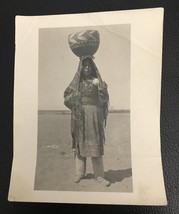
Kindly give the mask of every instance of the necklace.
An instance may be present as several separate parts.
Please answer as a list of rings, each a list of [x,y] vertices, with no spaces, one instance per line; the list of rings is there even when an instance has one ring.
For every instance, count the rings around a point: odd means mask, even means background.
[[[84,81],[83,79],[83,83],[86,89],[91,92],[92,90],[92,80],[88,80]]]

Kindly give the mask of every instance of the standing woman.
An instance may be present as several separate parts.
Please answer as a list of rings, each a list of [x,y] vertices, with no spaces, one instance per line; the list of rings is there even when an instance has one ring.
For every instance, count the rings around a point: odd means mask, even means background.
[[[89,56],[80,57],[79,67],[72,81],[64,93],[64,103],[71,111],[71,121],[72,147],[75,152],[76,165],[76,169],[75,182],[77,183],[84,178],[86,171],[86,161],[87,157],[91,157],[94,173],[95,178],[97,181],[105,186],[109,186],[110,182],[105,179],[104,174],[103,160],[104,150],[105,137],[104,128],[106,124],[108,109],[109,96],[107,90],[107,84],[103,82],[94,62],[93,57],[89,55]]]

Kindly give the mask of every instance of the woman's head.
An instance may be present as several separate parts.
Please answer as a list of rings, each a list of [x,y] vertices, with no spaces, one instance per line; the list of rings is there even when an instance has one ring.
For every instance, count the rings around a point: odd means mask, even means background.
[[[85,58],[84,60],[83,58],[82,65],[82,71],[81,76],[82,74],[82,79],[89,79],[93,77],[97,77],[96,72],[93,65],[92,61],[93,60],[89,58]]]

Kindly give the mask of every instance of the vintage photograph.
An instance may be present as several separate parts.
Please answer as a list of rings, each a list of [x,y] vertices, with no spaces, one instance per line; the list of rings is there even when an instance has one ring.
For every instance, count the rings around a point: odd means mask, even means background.
[[[38,33],[39,51],[38,84],[38,132],[36,169],[34,185],[34,190],[78,191],[115,192],[133,192],[132,177],[131,152],[130,119],[130,74],[131,40],[131,24],[120,24],[118,25],[93,26],[66,28],[41,28]]]
[[[10,201],[88,204],[167,205],[162,167],[160,128],[160,109],[162,60],[163,8],[148,9],[59,15],[39,16],[16,16],[16,48],[14,76],[13,160],[8,199]]]

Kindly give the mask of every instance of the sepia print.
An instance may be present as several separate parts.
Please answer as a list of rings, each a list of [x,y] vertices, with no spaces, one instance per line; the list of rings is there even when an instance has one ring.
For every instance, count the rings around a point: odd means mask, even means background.
[[[38,139],[37,160],[35,184],[35,190],[101,191],[128,192],[132,192],[132,173],[130,143],[130,24],[125,25],[98,26],[71,28],[39,29],[39,84],[38,127]],[[83,130],[79,133],[77,120],[79,116],[75,117],[79,113],[81,106],[82,105],[81,121]],[[89,79],[86,73],[83,74],[83,66],[86,66],[84,72],[91,72],[87,70],[92,69]],[[71,106],[73,101],[75,105],[74,109]],[[71,51],[70,47],[70,41],[73,46]],[[82,135],[75,138],[74,135]],[[74,112],[75,107],[78,112]]]

